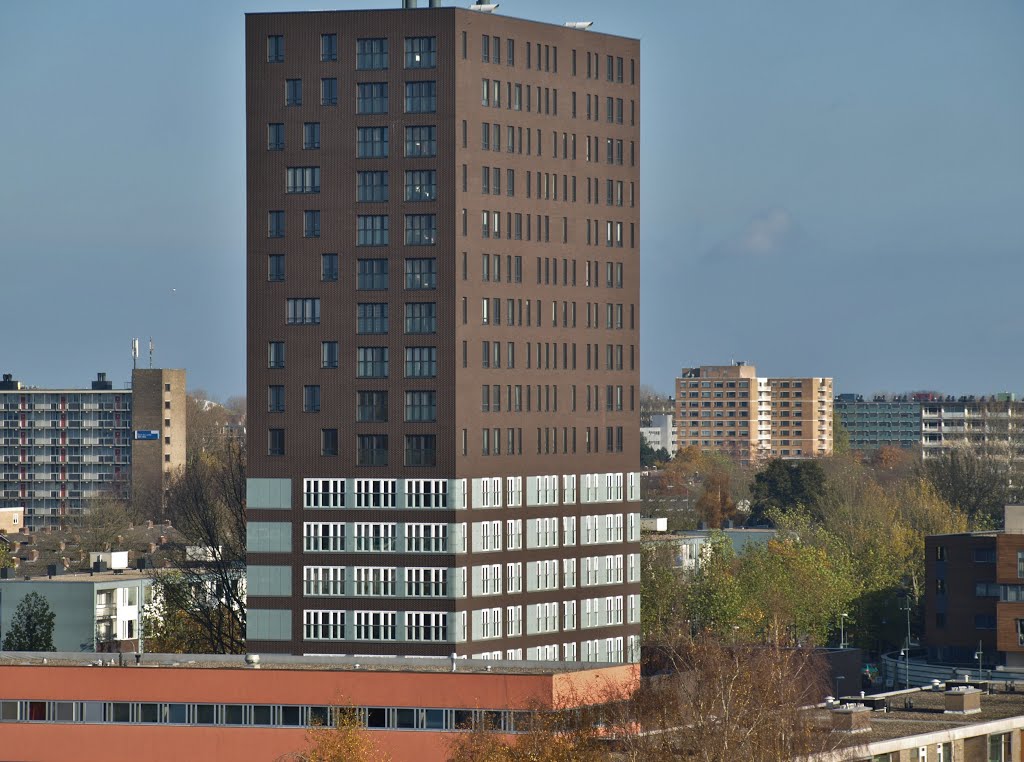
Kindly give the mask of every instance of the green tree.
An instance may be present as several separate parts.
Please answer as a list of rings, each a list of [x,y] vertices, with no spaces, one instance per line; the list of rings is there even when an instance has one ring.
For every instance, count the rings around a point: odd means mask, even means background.
[[[730,540],[721,532],[713,532],[701,552],[701,557],[689,585],[686,608],[692,631],[715,637],[733,639],[736,635],[744,605],[744,595],[736,574],[737,560]]]
[[[657,452],[648,442],[645,436],[641,436],[640,449],[640,465],[645,468],[653,467],[656,461]]]
[[[663,541],[648,541],[641,546],[641,594],[643,602],[641,609],[641,626],[643,642],[650,645],[672,642],[679,634],[687,618],[686,583],[681,570],[675,567],[675,546],[674,537]]]
[[[838,455],[844,455],[850,453],[851,449],[849,432],[842,422],[841,416],[838,411],[834,411],[833,420],[833,454]]]
[[[922,470],[924,476],[946,502],[962,511],[974,522],[997,527],[1002,519],[1001,513],[1004,505],[1010,501],[1010,472],[1011,460],[989,451],[967,447],[953,447],[939,457],[925,459]]]
[[[751,523],[761,523],[767,519],[769,511],[776,510],[786,511],[801,505],[814,511],[825,490],[825,475],[820,464],[813,460],[801,460],[785,461],[777,458],[769,460],[763,468],[755,474],[754,481],[751,488]]]
[[[6,651],[55,651],[53,636],[55,616],[45,597],[32,591],[21,600],[15,610],[10,627],[3,640],[2,648]]]

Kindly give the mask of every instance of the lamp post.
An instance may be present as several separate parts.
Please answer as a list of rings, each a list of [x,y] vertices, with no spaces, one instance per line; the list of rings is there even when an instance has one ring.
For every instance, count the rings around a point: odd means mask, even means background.
[[[845,620],[848,616],[847,612],[840,615],[840,626],[841,630],[840,649],[846,649],[845,628]]]
[[[902,595],[904,605],[900,607],[906,614],[907,631],[906,638],[906,648],[900,653],[905,659],[905,687],[909,690],[909,652],[911,645],[910,614],[911,610],[911,599],[908,591]]]
[[[982,669],[983,651],[982,642],[980,639],[978,645],[978,650],[975,652],[974,656],[978,664],[978,679],[981,680],[983,679]]]

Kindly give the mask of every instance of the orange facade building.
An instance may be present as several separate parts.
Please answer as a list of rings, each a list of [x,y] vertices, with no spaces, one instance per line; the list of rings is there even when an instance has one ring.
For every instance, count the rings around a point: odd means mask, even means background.
[[[307,726],[330,720],[330,706],[355,706],[378,749],[396,761],[412,759],[422,762],[446,759],[451,736],[485,719],[493,726],[515,734],[532,710],[598,703],[631,688],[639,678],[635,664],[589,669],[567,664],[488,662],[470,660],[301,657],[265,657],[258,667],[246,663],[244,656],[144,655],[137,667],[133,655],[96,664],[80,654],[9,654],[0,660],[0,733],[4,741],[3,759],[31,761],[102,758],[108,762],[170,762],[185,759],[215,759],[219,762],[273,760],[308,747]]]

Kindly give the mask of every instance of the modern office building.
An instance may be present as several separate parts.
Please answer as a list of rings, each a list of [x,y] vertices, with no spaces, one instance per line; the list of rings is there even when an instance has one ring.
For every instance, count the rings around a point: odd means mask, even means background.
[[[102,372],[89,388],[44,389],[24,386],[7,373],[0,382],[0,449],[3,459],[0,475],[0,507],[25,507],[24,522],[30,529],[57,525],[87,508],[90,499],[107,496],[123,499],[152,495],[152,501],[162,501],[166,478],[184,463],[185,422],[185,370],[134,369],[131,385],[117,390]]]
[[[400,654],[621,662],[639,658],[639,428],[639,41],[628,38],[498,15],[490,5],[470,9],[396,2],[386,10],[251,14],[246,17],[248,249],[248,637],[250,651],[302,654]]]
[[[724,452],[746,464],[769,458],[808,458],[831,455],[833,445],[832,378],[758,378],[755,366],[740,361],[728,366],[705,366],[683,369],[676,381],[676,443],[678,448],[693,446],[705,452]]]
[[[851,449],[861,451],[875,450],[882,447],[896,447],[907,449],[921,445],[921,402],[916,395],[875,395],[869,400],[858,394],[844,394],[835,396],[834,406],[841,423],[848,433]]]

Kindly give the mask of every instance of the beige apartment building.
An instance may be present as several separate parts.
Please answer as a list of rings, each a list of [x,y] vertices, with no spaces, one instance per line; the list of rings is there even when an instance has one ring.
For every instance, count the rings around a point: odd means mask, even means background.
[[[770,378],[758,377],[754,366],[739,361],[731,365],[684,368],[676,382],[676,440],[679,448],[694,446],[705,452],[724,452],[746,464],[769,458],[804,458],[831,455],[833,445],[833,382],[831,378]]]

